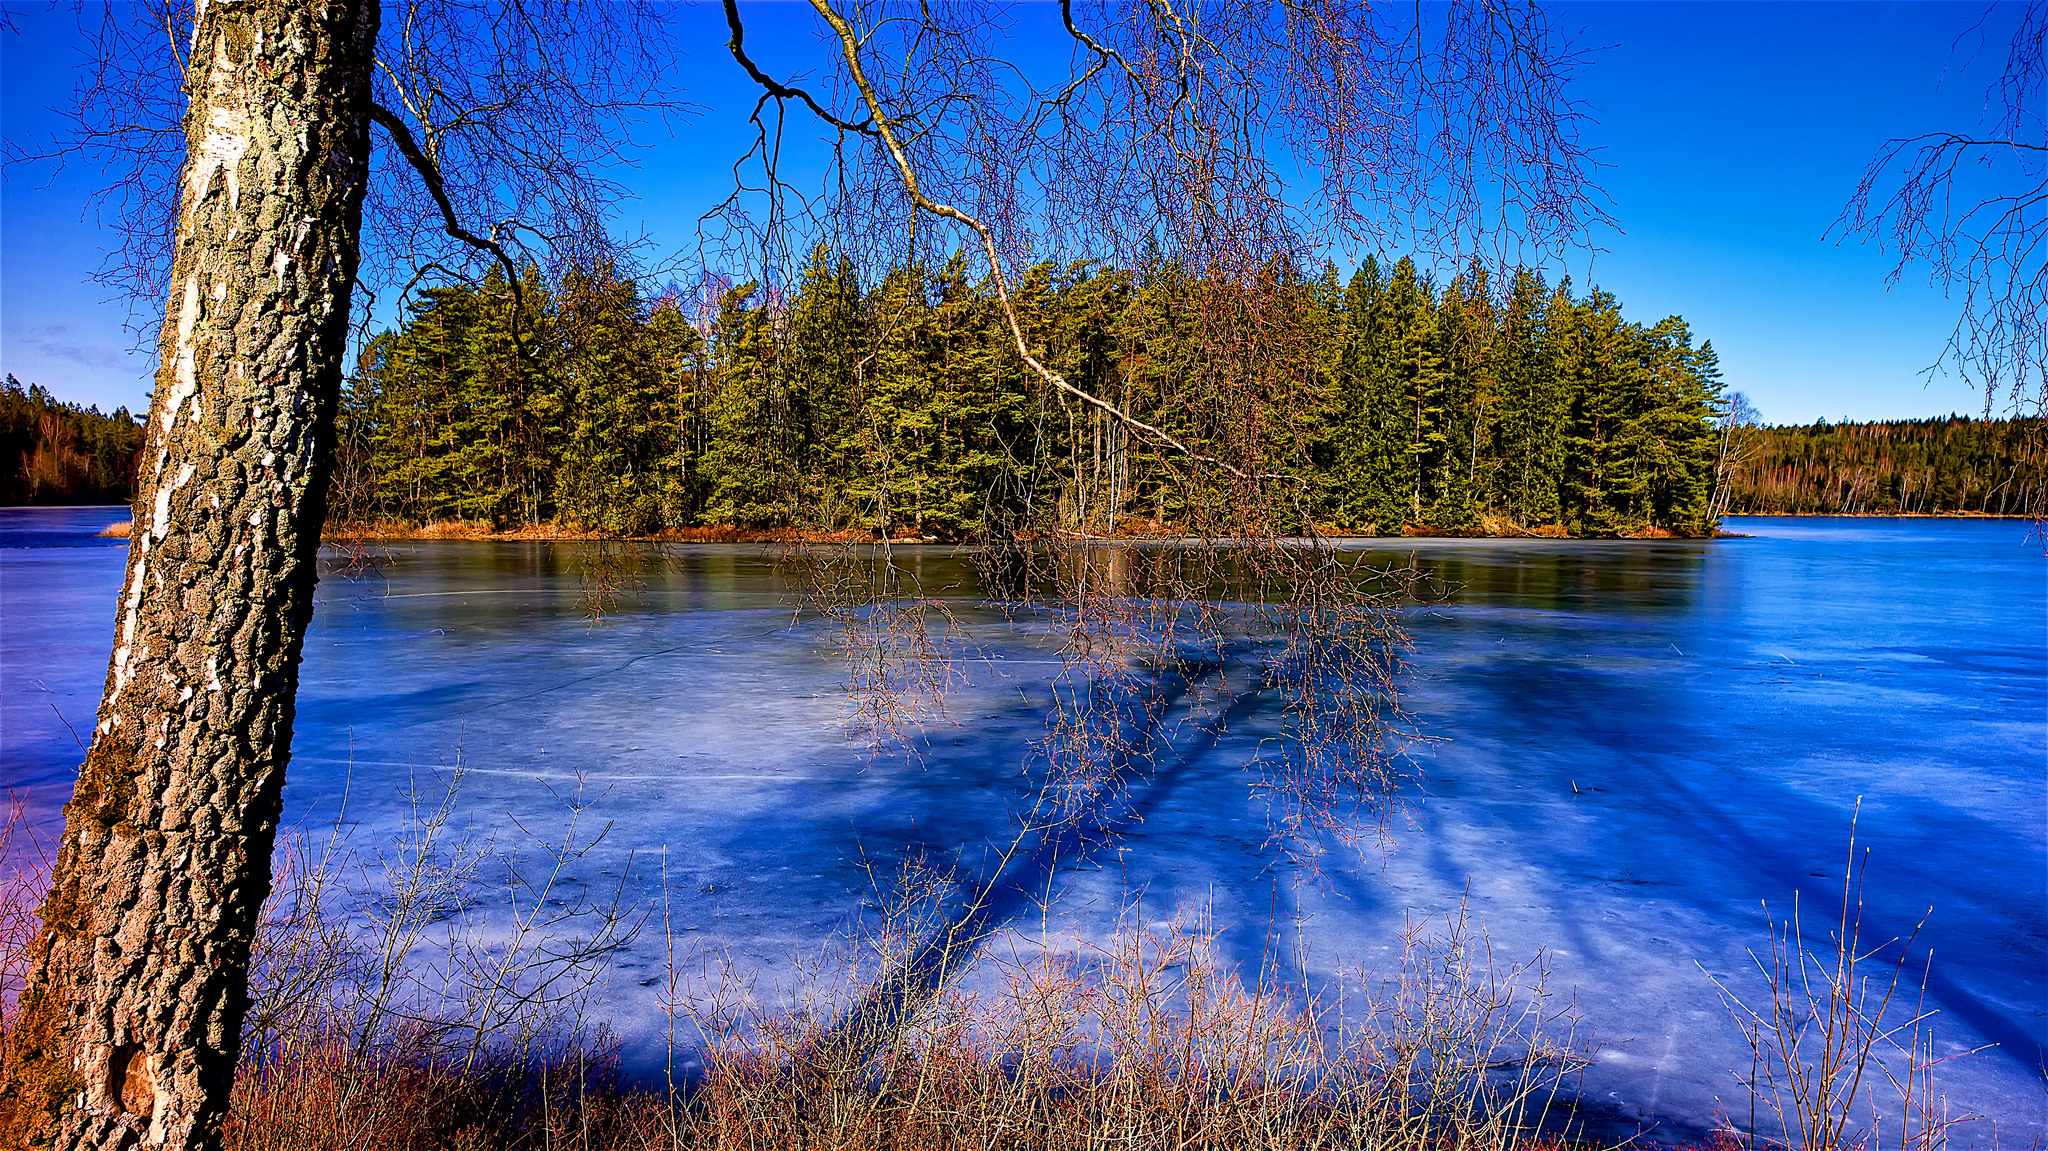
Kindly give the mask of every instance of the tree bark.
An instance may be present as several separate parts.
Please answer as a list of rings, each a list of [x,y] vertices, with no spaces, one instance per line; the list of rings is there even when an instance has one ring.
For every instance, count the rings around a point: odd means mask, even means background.
[[[0,1146],[197,1148],[217,1145],[237,1057],[252,936],[267,892],[304,631],[310,616],[367,169],[370,71],[377,27],[377,0],[200,0],[185,82],[190,99],[172,283],[114,646],[93,741],[66,812],[66,827],[0,1083]]]

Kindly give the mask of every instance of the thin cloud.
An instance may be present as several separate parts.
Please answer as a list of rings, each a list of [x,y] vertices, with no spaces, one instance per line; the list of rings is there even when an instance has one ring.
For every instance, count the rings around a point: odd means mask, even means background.
[[[12,351],[26,351],[41,359],[68,362],[95,369],[118,369],[128,366],[128,355],[106,342],[83,342],[72,339],[68,325],[54,324],[15,329],[7,341]]]

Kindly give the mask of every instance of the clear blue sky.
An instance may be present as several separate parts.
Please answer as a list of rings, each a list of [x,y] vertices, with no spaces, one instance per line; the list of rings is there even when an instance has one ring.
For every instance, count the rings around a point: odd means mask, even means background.
[[[1955,41],[1985,10],[1979,3],[1635,3],[1574,3],[1554,8],[1554,19],[1594,51],[1576,90],[1595,120],[1588,128],[1619,230],[1598,235],[1599,253],[1574,259],[1568,269],[1582,288],[1589,280],[1619,296],[1628,315],[1646,322],[1676,312],[1720,351],[1726,377],[1773,422],[1911,417],[1979,410],[1982,399],[1951,376],[1924,377],[1954,322],[1954,306],[1918,272],[1887,289],[1888,259],[1870,248],[1824,238],[1874,150],[1889,137],[1977,126],[2004,45]],[[0,368],[65,397],[106,407],[144,405],[155,358],[122,329],[126,308],[90,279],[111,240],[82,206],[99,175],[75,166],[59,173],[10,169],[0,192]],[[684,18],[704,24],[686,84],[704,115],[649,143],[619,224],[675,247],[691,242],[695,218],[722,193],[751,90],[723,50],[724,30],[716,5],[700,5]],[[84,57],[69,10],[10,4],[18,33],[0,33],[0,111],[8,139],[48,131]],[[759,5],[751,10],[749,45],[766,58],[795,60],[788,41],[807,13],[787,5]],[[1038,35],[1050,10],[1026,10],[1015,23],[1018,35]]]

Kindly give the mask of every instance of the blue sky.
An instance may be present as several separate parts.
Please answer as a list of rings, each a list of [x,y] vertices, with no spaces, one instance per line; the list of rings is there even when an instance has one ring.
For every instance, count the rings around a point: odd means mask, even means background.
[[[1977,3],[1644,2],[1556,5],[1552,18],[1592,51],[1576,92],[1593,119],[1586,136],[1606,166],[1600,175],[1618,228],[1595,236],[1599,251],[1575,257],[1565,269],[1618,295],[1628,316],[1646,322],[1676,312],[1720,351],[1726,377],[1773,422],[1912,417],[1979,410],[1982,398],[1953,376],[1926,376],[1954,322],[1955,306],[1914,270],[1896,287],[1885,284],[1891,261],[1870,247],[1826,238],[1871,154],[1889,137],[1977,126],[2003,45],[1956,40],[1985,10]],[[0,368],[66,397],[107,407],[144,405],[155,358],[122,329],[127,307],[90,279],[111,240],[83,204],[100,175],[75,165],[57,173],[11,167],[0,190]],[[724,28],[715,5],[700,5],[683,18],[703,25],[685,82],[702,115],[646,142],[641,170],[624,177],[639,195],[621,211],[620,225],[677,247],[691,243],[695,218],[722,193],[750,90],[723,50]],[[11,3],[18,33],[0,33],[0,119],[10,140],[48,131],[83,59],[72,14]],[[793,58],[788,42],[807,13],[789,5],[758,5],[750,13],[749,46],[765,59]],[[1023,12],[1016,34],[1037,35],[1049,10]]]

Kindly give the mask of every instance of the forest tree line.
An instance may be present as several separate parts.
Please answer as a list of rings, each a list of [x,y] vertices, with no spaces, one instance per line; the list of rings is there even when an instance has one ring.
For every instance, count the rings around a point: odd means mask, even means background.
[[[1752,428],[1740,431],[1730,460],[1731,511],[1756,514],[1981,514],[2038,516],[2048,512],[2048,489],[2044,489],[2043,425],[2040,419],[1978,419],[1955,415],[1919,420]]]
[[[949,539],[985,533],[1105,533],[1142,527],[1214,531],[1220,468],[1198,462],[1042,381],[1020,361],[990,286],[969,276],[964,258],[862,278],[849,260],[818,250],[792,291],[741,284],[690,302],[676,292],[650,299],[629,279],[578,271],[551,283],[530,269],[517,291],[502,278],[420,291],[400,326],[369,341],[343,398],[332,513],[344,522],[472,520],[502,528],[553,522],[632,536],[707,525],[867,532]],[[1577,295],[1525,268],[1498,285],[1478,265],[1440,285],[1408,258],[1310,277],[1274,267],[1256,284],[1215,283],[1163,261],[1140,269],[1040,263],[1021,276],[1015,300],[1031,350],[1067,380],[1254,479],[1233,497],[1284,528],[1363,533],[1468,532],[1501,525],[1582,535],[1708,531],[1722,439],[1715,426],[1721,388],[1714,353],[1675,316],[1647,326],[1625,320],[1612,294]]]
[[[401,326],[372,338],[344,395],[332,512],[338,522],[469,520],[499,528],[555,523],[633,536],[706,525],[884,532],[952,539],[985,531],[999,514],[1026,530],[1084,532],[1185,527],[1200,468],[1039,382],[1018,360],[993,300],[956,259],[936,271],[901,267],[864,289],[848,263],[820,254],[791,298],[741,284],[692,309],[674,294],[647,300],[632,281],[574,274],[553,285],[529,271],[515,339],[515,296],[502,279],[423,291]],[[1520,270],[1496,298],[1479,268],[1438,289],[1406,259],[1280,285],[1269,386],[1238,390],[1250,413],[1192,410],[1177,392],[1199,360],[1204,285],[1162,267],[1139,273],[1081,265],[1031,268],[1020,301],[1037,352],[1068,378],[1185,440],[1215,443],[1233,422],[1256,429],[1239,453],[1277,476],[1287,510],[1341,532],[1559,530],[1582,535],[1706,531],[1715,508],[1738,514],[2041,514],[2048,509],[2042,421],[1940,417],[1926,420],[1727,428],[1714,353],[1674,317],[1648,328],[1622,320],[1612,295],[1578,297]],[[136,416],[65,402],[8,374],[0,396],[5,504],[128,502],[144,432]]]
[[[127,502],[131,497],[144,435],[141,423],[123,407],[105,415],[96,407],[58,401],[38,384],[24,385],[10,372],[0,388],[0,502],[7,504],[95,504]]]

